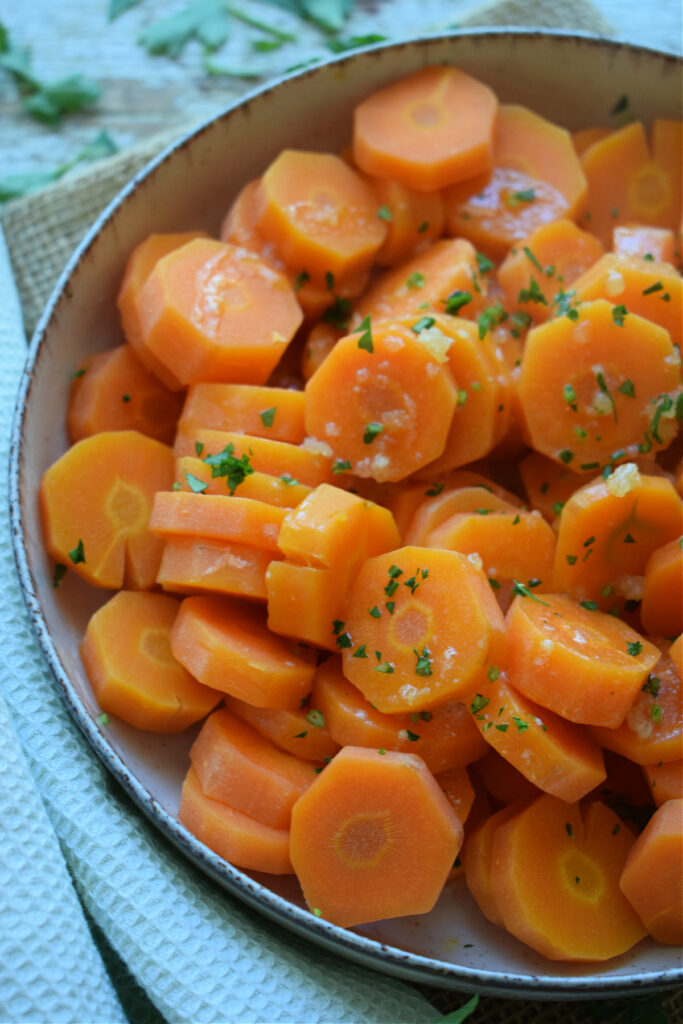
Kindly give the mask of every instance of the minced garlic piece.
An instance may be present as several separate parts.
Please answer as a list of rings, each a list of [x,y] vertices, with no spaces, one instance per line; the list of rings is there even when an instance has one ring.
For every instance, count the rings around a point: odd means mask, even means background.
[[[419,341],[427,348],[437,363],[444,364],[448,358],[448,352],[452,344],[453,339],[444,334],[438,326],[434,325],[422,329],[417,336]]]
[[[332,457],[333,451],[329,444],[314,437],[307,437],[301,443],[300,447],[314,454],[322,455],[326,457]]]
[[[610,494],[616,497],[623,497],[631,491],[639,486],[641,482],[641,478],[638,466],[634,463],[629,462],[618,466],[608,478],[605,482],[606,487]]]

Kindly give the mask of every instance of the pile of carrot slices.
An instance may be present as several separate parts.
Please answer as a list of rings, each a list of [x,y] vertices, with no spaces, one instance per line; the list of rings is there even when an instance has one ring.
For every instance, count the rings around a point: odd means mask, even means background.
[[[119,293],[122,345],[90,357],[76,370],[66,418],[71,446],[45,473],[39,490],[46,548],[55,563],[54,586],[70,586],[67,571],[114,593],[91,618],[80,652],[101,712],[160,734],[195,727],[178,817],[203,843],[236,866],[257,872],[296,873],[311,914],[342,926],[431,911],[445,884],[467,886],[485,917],[549,959],[592,962],[619,956],[648,934],[668,945],[683,942],[683,731],[681,689],[683,462],[681,458],[681,123],[667,120],[570,132],[521,106],[501,104],[488,86],[454,67],[437,66],[389,84],[357,105],[349,147],[340,154],[285,150],[232,200],[213,238],[201,232],[149,236],[131,253]]]

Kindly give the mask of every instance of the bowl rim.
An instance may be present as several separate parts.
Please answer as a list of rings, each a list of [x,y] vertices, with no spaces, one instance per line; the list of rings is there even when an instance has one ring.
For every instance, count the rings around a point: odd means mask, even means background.
[[[326,922],[268,889],[203,845],[163,807],[131,771],[90,716],[64,668],[44,616],[24,540],[25,518],[21,489],[23,431],[33,373],[53,318],[68,295],[68,282],[101,233],[143,181],[148,181],[161,165],[218,122],[289,81],[316,76],[331,66],[342,67],[362,53],[392,50],[469,37],[515,36],[530,40],[552,38],[569,42],[578,40],[601,49],[629,51],[683,67],[683,59],[676,54],[580,30],[518,27],[477,27],[405,37],[364,46],[279,75],[245,92],[215,115],[206,118],[182,134],[150,160],[109,201],[80,241],[58,278],[32,336],[17,395],[11,429],[9,471],[9,502],[14,556],[21,588],[32,626],[63,703],[94,752],[143,813],[171,843],[223,889],[289,931],[361,965],[407,980],[472,993],[482,992],[499,997],[572,1000],[666,990],[682,984],[683,967],[649,972],[644,978],[641,973],[563,977],[547,974],[484,970],[438,960],[392,946]]]

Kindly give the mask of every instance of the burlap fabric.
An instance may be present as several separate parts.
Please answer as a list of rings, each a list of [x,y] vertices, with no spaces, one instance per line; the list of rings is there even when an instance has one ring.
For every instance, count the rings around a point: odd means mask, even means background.
[[[0,219],[7,241],[28,335],[32,332],[48,297],[67,260],[87,229],[107,203],[138,170],[189,126],[178,124],[169,132],[71,175],[57,184],[31,196],[10,203],[0,210]],[[477,1024],[588,1024],[593,1021],[620,1021],[625,1011],[634,1008],[636,1002],[596,1003],[556,1003],[497,999],[484,997],[472,1019]],[[529,0],[505,0],[480,11],[462,24],[497,25],[530,23],[553,26],[564,24],[553,5],[534,5],[534,17],[529,17]],[[658,997],[646,997],[639,1020],[643,1022],[666,1020],[670,1024],[683,1024],[683,990],[677,990]],[[609,27],[589,4],[580,0],[572,5],[572,24],[597,33],[609,33]],[[420,991],[435,1007],[435,1013],[448,1013],[460,1006],[467,997],[457,993],[429,987],[419,987]]]

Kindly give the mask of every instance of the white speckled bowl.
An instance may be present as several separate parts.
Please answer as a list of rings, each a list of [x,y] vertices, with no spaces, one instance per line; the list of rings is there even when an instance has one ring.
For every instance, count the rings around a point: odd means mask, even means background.
[[[36,495],[42,472],[67,448],[64,418],[72,371],[86,353],[123,340],[114,303],[124,263],[134,245],[152,231],[177,231],[200,227],[216,233],[227,206],[242,185],[258,174],[283,147],[338,150],[349,140],[351,108],[361,98],[390,80],[430,63],[451,62],[489,83],[503,100],[519,102],[571,128],[609,122],[609,112],[624,93],[638,118],[681,117],[681,61],[675,57],[590,37],[547,32],[479,30],[376,47],[329,62],[259,90],[174,145],[137,176],[105,210],[74,255],[53,294],[33,339],[16,411],[11,467],[11,496],[16,558],[33,624],[64,700],[98,756],[158,828],[219,884],[277,922],[343,956],[412,980],[491,994],[562,999],[612,995],[669,987],[683,982],[681,951],[644,941],[626,955],[599,967],[548,962],[484,920],[460,881],[447,888],[433,913],[346,931],[316,918],[304,909],[295,881],[239,872],[203,846],[177,822],[176,815],[191,736],[165,737],[142,733],[113,720],[104,733],[93,722],[98,711],[80,662],[77,647],[90,614],[108,595],[87,587],[71,573],[58,591],[51,587],[52,567],[43,550]]]

